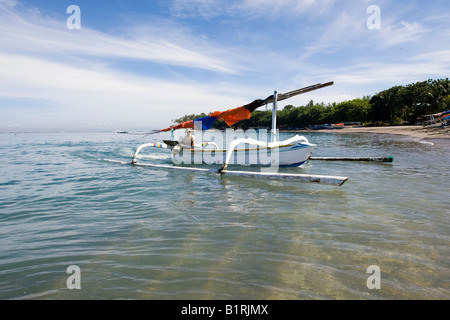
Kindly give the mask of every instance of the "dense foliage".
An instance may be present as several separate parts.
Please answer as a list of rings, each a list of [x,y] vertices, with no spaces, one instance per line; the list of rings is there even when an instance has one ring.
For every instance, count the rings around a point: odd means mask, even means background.
[[[277,126],[281,129],[305,128],[309,126],[336,123],[364,123],[368,125],[395,125],[407,123],[412,124],[417,123],[420,119],[424,115],[450,110],[450,83],[448,79],[430,80],[411,84],[404,86],[396,86],[378,93],[372,97],[368,96],[338,103],[331,103],[327,104],[310,101],[307,105],[296,107],[292,105],[287,105],[277,112]],[[238,123],[233,127],[242,129],[255,128],[271,128],[272,111],[257,110],[253,112],[250,119]],[[179,123],[206,116],[206,114],[188,115],[172,121]],[[217,121],[213,127],[217,129],[223,129],[228,126],[222,121]]]
[[[439,80],[430,80],[416,83],[405,86],[396,86],[377,94],[370,99],[371,111],[371,121],[377,121],[392,124],[398,124],[404,122],[411,123],[415,123],[419,117],[428,114],[441,112],[450,109],[450,82],[448,78]]]

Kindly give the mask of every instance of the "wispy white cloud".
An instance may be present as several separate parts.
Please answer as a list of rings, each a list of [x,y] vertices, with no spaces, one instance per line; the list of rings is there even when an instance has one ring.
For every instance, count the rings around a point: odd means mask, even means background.
[[[83,69],[60,63],[47,61],[37,58],[7,54],[0,54],[0,96],[5,99],[11,99],[15,98],[28,99],[34,104],[33,109],[45,117],[53,117],[45,120],[51,123],[77,126],[90,119],[100,119],[116,125],[127,122],[131,125],[144,127],[150,124],[167,123],[169,117],[176,118],[180,116],[180,105],[190,112],[199,112],[211,110],[211,101],[219,101],[225,105],[239,103],[229,93],[221,95],[219,90],[214,90],[206,85],[186,84],[175,83],[136,75],[121,73],[101,68],[94,70]],[[49,113],[46,107],[40,107],[38,102],[44,102],[45,106],[50,105],[54,107]],[[19,112],[17,121],[25,121],[26,115]]]
[[[168,3],[169,9],[172,14],[176,16],[181,17],[199,16],[205,19],[210,19],[215,17],[220,16],[226,13],[228,9],[220,1],[212,0],[169,0]]]
[[[275,17],[278,19],[284,16],[297,16],[307,14],[310,16],[317,16],[329,12],[333,7],[337,0],[279,0],[275,1],[271,0],[170,0],[166,2],[172,14],[179,17],[189,17],[196,16],[206,19],[210,19],[225,15],[230,16],[235,16],[239,18]]]
[[[208,70],[215,72],[232,73],[237,72],[237,68],[219,57],[215,57],[213,50],[205,50],[201,43],[187,33],[174,33],[171,28],[165,29],[160,27],[153,30],[147,27],[148,35],[128,33],[127,37],[114,36],[87,28],[77,31],[68,30],[64,21],[56,21],[40,15],[39,11],[29,11],[25,14],[19,12],[14,9],[15,2],[0,2],[0,35],[1,41],[0,50],[10,52],[51,53],[117,58],[134,59],[165,64]]]
[[[396,46],[405,43],[416,42],[431,31],[418,22],[413,22],[401,21],[397,23],[393,22],[392,23],[386,22],[383,24],[383,28],[380,29],[378,33],[375,33],[374,40],[379,46],[383,47]]]
[[[127,30],[127,36],[115,36],[86,28],[75,31],[68,30],[64,21],[56,21],[43,15],[37,10],[20,11],[16,8],[17,2],[9,0],[0,0],[0,95],[0,126],[9,126],[8,121],[14,124],[37,123],[36,118],[42,118],[42,125],[56,126],[61,124],[75,126],[82,123],[95,123],[106,121],[111,124],[128,123],[134,126],[155,126],[163,123],[170,124],[170,119],[178,118],[182,112],[199,113],[211,110],[213,102],[219,108],[238,104],[238,93],[233,97],[226,86],[209,83],[200,83],[192,79],[176,77],[170,81],[156,74],[142,74],[114,69],[114,63],[120,60],[124,63],[140,61],[161,65],[181,66],[191,70],[204,70],[213,74],[233,75],[241,71],[231,60],[220,57],[225,53],[196,38],[181,28],[175,29],[162,25],[133,26]],[[22,105],[29,105],[30,108],[17,109],[13,115],[9,106],[15,100]],[[30,114],[22,110],[35,110]],[[95,118],[99,121],[87,121]]]
[[[350,5],[344,6],[328,15],[328,21],[320,29],[317,33],[315,39],[311,37],[309,42],[306,45],[305,57],[324,52],[335,52],[356,50],[359,48],[370,48],[376,51],[406,43],[414,43],[420,40],[428,34],[431,30],[418,21],[409,22],[404,20],[399,21],[397,16],[385,14],[385,11],[392,12],[393,10],[385,9],[381,10],[381,28],[376,30],[369,30],[367,26],[367,20],[369,16],[366,11],[371,1],[358,1]]]
[[[337,1],[335,0],[280,0],[276,1],[268,0],[242,0],[241,9],[246,10],[266,16],[273,15],[279,17],[289,15],[302,15],[307,13],[308,15],[317,16],[329,13],[332,9]]]
[[[402,61],[391,62],[389,63],[371,62],[365,63],[333,69],[323,69],[318,72],[322,75],[328,75],[328,77],[334,79],[340,88],[349,88],[348,93],[357,88],[364,88],[366,91],[365,95],[371,95],[395,85],[406,85],[412,83],[426,80],[430,78],[446,78],[450,73],[450,49],[429,53],[415,55]]]

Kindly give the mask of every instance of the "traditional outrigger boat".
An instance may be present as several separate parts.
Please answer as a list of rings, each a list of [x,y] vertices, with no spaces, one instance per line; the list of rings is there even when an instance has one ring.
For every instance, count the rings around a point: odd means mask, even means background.
[[[227,148],[220,148],[215,142],[201,141],[198,145],[191,146],[179,141],[169,140],[163,140],[163,142],[149,143],[139,146],[133,156],[133,162],[135,164],[141,150],[148,147],[162,148],[172,150],[171,155],[172,161],[177,164],[224,164],[224,170],[229,165],[253,165],[262,166],[295,167],[300,166],[307,161],[316,146],[308,142],[307,138],[298,135],[283,141],[278,141],[276,126],[277,102],[281,101],[300,94],[333,85],[333,81],[323,84],[317,84],[283,94],[276,93],[263,100],[258,99],[247,105],[222,112],[214,112],[205,117],[192,120],[161,130],[156,130],[152,133],[166,132],[181,129],[196,129],[196,131],[209,130],[217,119],[222,119],[230,126],[242,120],[248,119],[254,110],[269,103],[273,103],[271,139],[259,140],[248,138],[236,139],[230,142]],[[255,147],[236,148],[243,144],[251,145]]]
[[[210,174],[220,176],[224,175],[266,179],[271,180],[283,180],[303,182],[310,182],[341,186],[347,181],[349,177],[302,174],[279,172],[278,167],[297,167],[310,160],[393,162],[393,157],[325,157],[315,158],[310,156],[316,146],[308,142],[306,138],[298,135],[283,141],[278,141],[276,126],[277,102],[301,94],[335,84],[332,81],[324,84],[317,84],[283,94],[275,93],[264,100],[258,99],[247,105],[225,111],[216,111],[205,117],[188,121],[162,130],[154,130],[151,134],[172,131],[172,139],[143,144],[138,147],[133,155],[131,163],[117,160],[103,159],[109,162],[161,169]],[[201,132],[211,129],[216,120],[223,119],[229,127],[242,120],[249,119],[253,111],[260,107],[273,102],[271,139],[238,138],[234,137],[228,147],[220,149],[215,142],[202,141],[197,145],[174,140],[173,131],[180,129],[196,129]],[[173,164],[158,164],[139,162],[141,150],[148,147],[159,148],[170,150]],[[242,171],[228,170],[228,164],[245,165],[256,165],[262,167],[269,167],[269,169],[258,172],[252,171]],[[222,165],[219,170],[188,166],[182,166],[182,164],[191,164]],[[252,145],[257,147],[236,148],[242,144]]]
[[[249,119],[252,112],[258,108],[273,103],[272,116],[272,127],[270,139],[263,139],[243,138],[233,139],[227,148],[221,148],[214,142],[203,141],[196,145],[186,145],[179,141],[173,139],[160,142],[147,143],[139,146],[134,153],[131,163],[136,166],[142,166],[156,168],[181,170],[194,172],[271,179],[322,183],[340,186],[347,181],[347,177],[283,173],[270,169],[282,167],[298,167],[307,161],[316,146],[312,144],[303,136],[298,135],[283,141],[279,141],[276,128],[277,102],[308,92],[333,85],[334,81],[323,84],[317,84],[282,94],[275,93],[264,100],[258,99],[244,106],[224,111],[216,111],[205,117],[192,120],[160,130],[155,130],[151,133],[172,132],[181,129],[204,131],[211,129],[215,121],[219,119],[224,120],[229,127],[242,120]],[[140,152],[147,147],[166,149],[171,151],[171,160],[176,165],[155,164],[138,162]],[[260,172],[228,170],[228,165],[253,165],[270,168]],[[219,170],[188,166],[182,166],[182,164],[222,165]],[[251,147],[237,148],[243,144]]]
[[[228,165],[248,165],[286,167],[295,167],[300,166],[307,161],[316,145],[309,143],[305,137],[297,135],[295,137],[282,141],[265,142],[249,138],[236,139],[229,145],[228,149],[219,148],[217,144],[213,142],[205,142],[198,144],[193,148],[185,148],[180,142],[173,146],[173,141],[165,141],[165,143],[152,143],[140,145],[133,157],[134,164],[142,148],[153,147],[172,150],[171,155],[172,162],[176,164],[195,164],[214,165],[226,163]],[[255,145],[255,147],[241,148],[236,147],[241,144]]]
[[[427,115],[423,116],[426,120],[426,122],[423,128],[426,129],[433,129],[431,130],[438,129],[443,129],[447,127],[450,122],[450,110],[448,111],[442,112],[440,113]]]

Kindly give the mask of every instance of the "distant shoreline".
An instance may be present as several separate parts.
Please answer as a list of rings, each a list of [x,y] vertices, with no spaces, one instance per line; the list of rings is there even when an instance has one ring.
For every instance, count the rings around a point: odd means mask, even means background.
[[[340,129],[337,129],[301,130],[281,130],[279,131],[291,132],[295,131],[302,132],[314,132],[337,133],[368,133],[389,134],[404,135],[424,139],[450,139],[450,134],[432,134],[436,132],[434,131],[427,132],[422,126],[394,126],[372,127],[348,126]]]

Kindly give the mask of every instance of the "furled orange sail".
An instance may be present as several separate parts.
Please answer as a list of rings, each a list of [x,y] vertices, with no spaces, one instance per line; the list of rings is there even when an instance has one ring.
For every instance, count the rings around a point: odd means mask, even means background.
[[[173,130],[181,129],[194,128],[194,120],[191,120],[186,122],[164,129],[158,131],[160,132],[165,132]]]
[[[216,111],[208,116],[212,118],[216,117],[223,120],[227,123],[228,126],[231,126],[240,121],[248,119],[251,117],[251,111],[248,109],[244,107],[239,107],[224,112]]]

